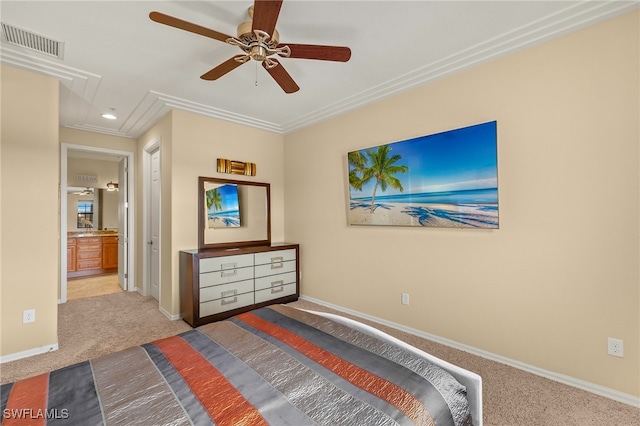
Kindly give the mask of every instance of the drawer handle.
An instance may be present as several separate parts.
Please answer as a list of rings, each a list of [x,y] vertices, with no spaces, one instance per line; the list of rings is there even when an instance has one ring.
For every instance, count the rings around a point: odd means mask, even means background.
[[[278,256],[276,257],[272,257],[271,260],[272,264],[271,265],[271,269],[279,269],[284,267],[283,260],[284,260],[283,256]]]
[[[279,293],[284,291],[284,286],[283,288],[284,282],[283,280],[279,280],[271,283],[271,294],[274,294]]]
[[[228,290],[230,291],[225,291],[221,292],[221,298],[225,298],[229,297],[234,296],[237,294],[237,290]]]
[[[228,277],[237,275],[238,271],[236,268],[237,264],[238,263],[229,263],[227,264],[222,264],[221,267],[222,268],[221,277]]]
[[[237,296],[232,299],[227,301],[228,300],[222,299],[221,300],[221,304],[223,305],[227,305],[237,303],[238,299]]]

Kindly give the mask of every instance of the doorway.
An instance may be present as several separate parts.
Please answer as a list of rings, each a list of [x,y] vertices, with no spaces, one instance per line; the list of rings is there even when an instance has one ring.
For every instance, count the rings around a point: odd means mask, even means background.
[[[135,286],[132,279],[134,266],[133,259],[134,235],[134,217],[133,152],[122,151],[62,143],[61,148],[60,189],[60,239],[61,257],[59,303],[65,303],[68,299],[68,268],[75,260],[70,257],[75,257],[75,251],[71,248],[78,238],[68,238],[68,232],[76,227],[73,219],[74,211],[70,211],[75,205],[70,204],[69,186],[79,184],[86,187],[87,192],[96,192],[101,191],[98,182],[100,173],[88,173],[69,178],[69,167],[70,159],[87,161],[94,160],[108,160],[101,163],[113,162],[114,166],[118,168],[117,191],[114,208],[117,212],[105,213],[101,220],[98,208],[100,201],[96,201],[96,208],[91,217],[96,223],[91,224],[91,228],[101,230],[107,229],[113,233],[113,237],[109,237],[109,243],[117,244],[118,255],[110,257],[109,263],[117,263],[117,282],[124,291],[135,291]],[[87,220],[87,211],[83,216],[84,224]],[[88,203],[83,202],[83,208],[87,208]],[[96,195],[96,200],[103,199]],[[103,206],[107,203],[103,200]]]

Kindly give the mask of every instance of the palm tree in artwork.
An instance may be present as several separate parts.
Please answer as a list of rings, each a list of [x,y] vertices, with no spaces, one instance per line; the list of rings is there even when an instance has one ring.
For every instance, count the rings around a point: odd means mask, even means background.
[[[348,153],[348,162],[350,167],[349,176],[349,185],[356,190],[361,191],[363,183],[362,180],[362,176],[366,167],[367,162],[366,158],[361,151],[354,151]]]
[[[401,155],[397,154],[390,156],[391,147],[388,145],[380,145],[377,149],[373,148],[366,150],[366,155],[371,165],[363,170],[363,175],[360,181],[361,186],[375,178],[375,183],[372,195],[370,213],[374,213],[375,201],[375,196],[379,186],[383,193],[389,186],[403,192],[402,182],[393,175],[400,173],[407,173],[408,167],[404,165],[395,165],[401,159]]]
[[[207,211],[209,211],[213,205],[214,211],[222,209],[222,198],[217,188],[215,188],[210,190],[206,191],[206,197]]]

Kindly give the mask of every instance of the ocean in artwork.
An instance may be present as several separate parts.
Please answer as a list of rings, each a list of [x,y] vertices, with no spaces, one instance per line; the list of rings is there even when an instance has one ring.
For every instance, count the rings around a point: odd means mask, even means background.
[[[474,189],[454,191],[434,192],[426,192],[414,194],[410,193],[406,193],[384,196],[376,196],[376,201],[391,203],[398,203],[421,204],[425,203],[448,204],[498,204],[498,192],[497,188],[484,188],[482,189]],[[363,197],[359,198],[352,198],[352,200],[365,201],[371,201],[372,197]]]
[[[229,210],[227,211],[223,211],[209,212],[208,219],[215,223],[218,222],[224,224],[224,227],[240,227],[240,221],[239,210]]]
[[[371,209],[371,197],[352,198],[350,205],[350,223],[356,224],[439,227],[464,228],[498,228],[498,217],[497,188],[487,188],[485,189],[413,194],[401,194],[376,197],[373,207],[373,213]]]

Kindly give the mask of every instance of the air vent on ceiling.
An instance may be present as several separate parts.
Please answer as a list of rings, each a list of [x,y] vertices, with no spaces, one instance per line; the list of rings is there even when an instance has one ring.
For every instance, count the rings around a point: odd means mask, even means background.
[[[5,40],[10,43],[19,46],[33,50],[59,59],[63,59],[64,43],[43,36],[32,32],[9,25],[5,23],[1,23],[2,31]]]

